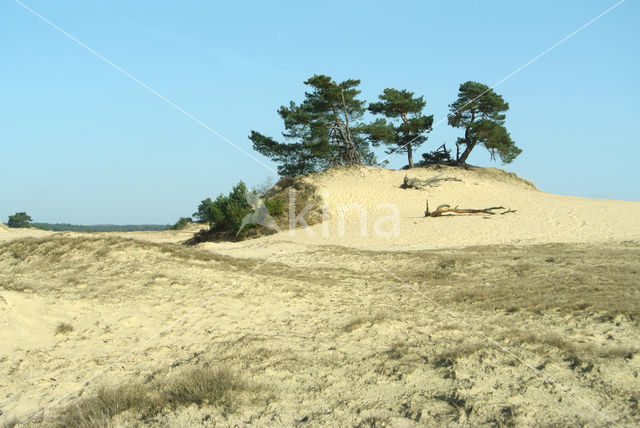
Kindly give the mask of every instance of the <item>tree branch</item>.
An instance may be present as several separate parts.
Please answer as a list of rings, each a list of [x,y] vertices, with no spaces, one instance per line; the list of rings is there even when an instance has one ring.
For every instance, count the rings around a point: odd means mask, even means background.
[[[470,208],[461,209],[456,206],[455,208],[451,208],[449,204],[443,204],[438,206],[435,211],[431,212],[429,210],[428,199],[426,203],[425,217],[436,217],[441,216],[446,213],[471,214],[480,213],[492,215],[497,214],[492,211],[499,210],[507,210],[498,214],[503,215],[509,213],[516,213],[516,210],[508,209],[502,206],[491,207],[487,208],[475,209],[468,209]]]
[[[417,178],[410,178],[407,176],[404,177],[403,183],[400,187],[404,189],[412,188],[417,189],[427,186],[430,187],[438,187],[440,182],[447,181],[456,181],[461,182],[462,180],[458,178],[454,177],[441,177],[442,173],[435,176],[425,180],[421,180]]]

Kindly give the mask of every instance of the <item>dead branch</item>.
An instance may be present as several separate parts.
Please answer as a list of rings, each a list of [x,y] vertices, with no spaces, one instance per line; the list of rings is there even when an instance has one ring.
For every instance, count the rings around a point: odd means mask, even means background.
[[[400,187],[404,189],[411,188],[418,189],[422,187],[438,187],[440,182],[447,181],[457,181],[461,182],[462,180],[458,178],[454,177],[441,177],[442,173],[435,176],[425,180],[423,180],[416,178],[410,178],[405,175],[403,183]]]
[[[462,208],[458,208],[458,205],[454,208],[447,204],[443,204],[438,206],[435,211],[431,212],[429,210],[429,205],[427,199],[426,204],[425,217],[436,217],[441,216],[446,213],[469,214],[481,213],[486,214],[492,215],[497,214],[492,211],[499,210],[507,210],[498,214],[502,214],[501,215],[509,213],[515,213],[515,210],[507,209],[505,207],[501,206],[477,209]]]

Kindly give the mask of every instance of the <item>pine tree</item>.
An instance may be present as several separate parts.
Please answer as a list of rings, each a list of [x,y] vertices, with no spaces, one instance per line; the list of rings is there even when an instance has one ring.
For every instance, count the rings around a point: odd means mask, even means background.
[[[25,228],[31,226],[32,218],[25,212],[18,212],[8,218],[7,226],[11,228]]]
[[[368,141],[364,138],[361,120],[365,110],[365,102],[356,98],[361,93],[357,88],[361,81],[350,79],[338,84],[326,75],[315,75],[304,83],[312,88],[311,92],[306,92],[304,101],[298,105],[291,100],[289,106],[283,106],[277,111],[284,122],[285,130],[283,134],[285,142],[278,142],[255,131],[251,131],[250,139],[255,150],[279,163],[278,171],[281,176],[292,176],[321,170],[334,165],[348,165],[375,164],[374,154],[370,151]]]
[[[483,145],[491,154],[493,160],[498,155],[503,163],[510,163],[523,151],[517,147],[504,126],[505,113],[510,108],[503,98],[486,85],[476,82],[469,81],[460,85],[458,97],[449,107],[451,112],[448,118],[448,122],[451,126],[465,129],[465,134],[463,138],[458,138],[456,145],[466,147],[456,162],[462,166],[476,145]]]
[[[414,93],[406,90],[388,88],[379,96],[380,102],[370,104],[368,110],[374,114],[382,114],[392,121],[388,122],[384,119],[379,119],[364,128],[374,147],[382,143],[391,147],[386,153],[407,153],[409,169],[413,167],[413,150],[423,144],[429,138],[425,135],[432,129],[433,115],[427,116],[421,114],[426,104],[422,96],[414,98]]]

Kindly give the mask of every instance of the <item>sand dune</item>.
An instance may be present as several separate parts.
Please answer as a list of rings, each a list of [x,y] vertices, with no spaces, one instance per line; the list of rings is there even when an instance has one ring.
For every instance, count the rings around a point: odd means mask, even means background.
[[[181,244],[201,226],[179,231],[87,234],[0,228],[0,424],[35,426],[276,426],[309,425],[349,426],[610,425],[637,426],[640,383],[640,250],[640,203],[577,198],[546,194],[520,178],[496,170],[422,169],[409,171],[409,175],[427,178],[439,173],[460,178],[423,191],[399,189],[405,172],[363,167],[356,170],[338,169],[302,178],[317,187],[326,207],[329,222],[238,243],[205,243],[192,248]],[[436,205],[443,203],[465,207],[506,206],[517,213],[423,218],[425,199]],[[345,216],[341,234],[341,210],[350,203],[352,208]],[[379,222],[396,207],[399,216]],[[385,236],[397,220],[397,233]],[[358,208],[367,216],[362,224]]]
[[[0,224],[0,242],[18,239],[31,238],[41,238],[53,235],[55,232],[48,231],[38,230],[34,228],[10,228]]]
[[[255,241],[248,241],[237,244],[205,244],[211,249],[250,257],[287,249],[296,252],[308,245],[337,245],[365,250],[398,251],[464,247],[477,245],[605,242],[620,240],[640,240],[640,202],[615,201],[555,195],[539,191],[534,185],[512,174],[492,168],[477,168],[469,170],[447,167],[437,168],[417,168],[407,172],[365,167],[357,169],[336,168],[304,179],[316,186],[326,206],[329,221],[301,230],[286,231]],[[516,214],[494,215],[464,215],[425,219],[424,214],[427,198],[432,210],[441,204],[471,208],[502,206],[516,210]],[[405,175],[425,179],[436,176],[458,178],[463,181],[446,181],[435,187],[428,187],[423,190],[403,189],[399,187]]]

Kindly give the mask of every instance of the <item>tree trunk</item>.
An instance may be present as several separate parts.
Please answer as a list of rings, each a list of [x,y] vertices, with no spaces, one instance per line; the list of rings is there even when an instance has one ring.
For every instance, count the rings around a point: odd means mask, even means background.
[[[414,167],[413,162],[412,150],[412,146],[410,142],[408,145],[407,143],[408,163],[409,168],[413,168]]]
[[[464,151],[457,161],[458,165],[463,165],[465,164],[467,159],[470,154],[476,143],[472,143],[467,143]]]
[[[477,142],[478,141],[470,141],[469,134],[469,125],[465,130],[465,136],[464,140],[465,144],[465,149],[461,156],[458,158],[457,163],[459,165],[464,165],[466,162],[466,160],[470,154]],[[472,112],[472,121],[474,120],[475,116]]]
[[[345,160],[346,165],[362,165],[362,159],[361,154],[353,142],[351,136],[349,121],[348,115],[347,108],[344,96],[344,92],[341,92],[342,104],[344,113],[345,121],[346,136],[343,135],[344,141],[346,147]]]

